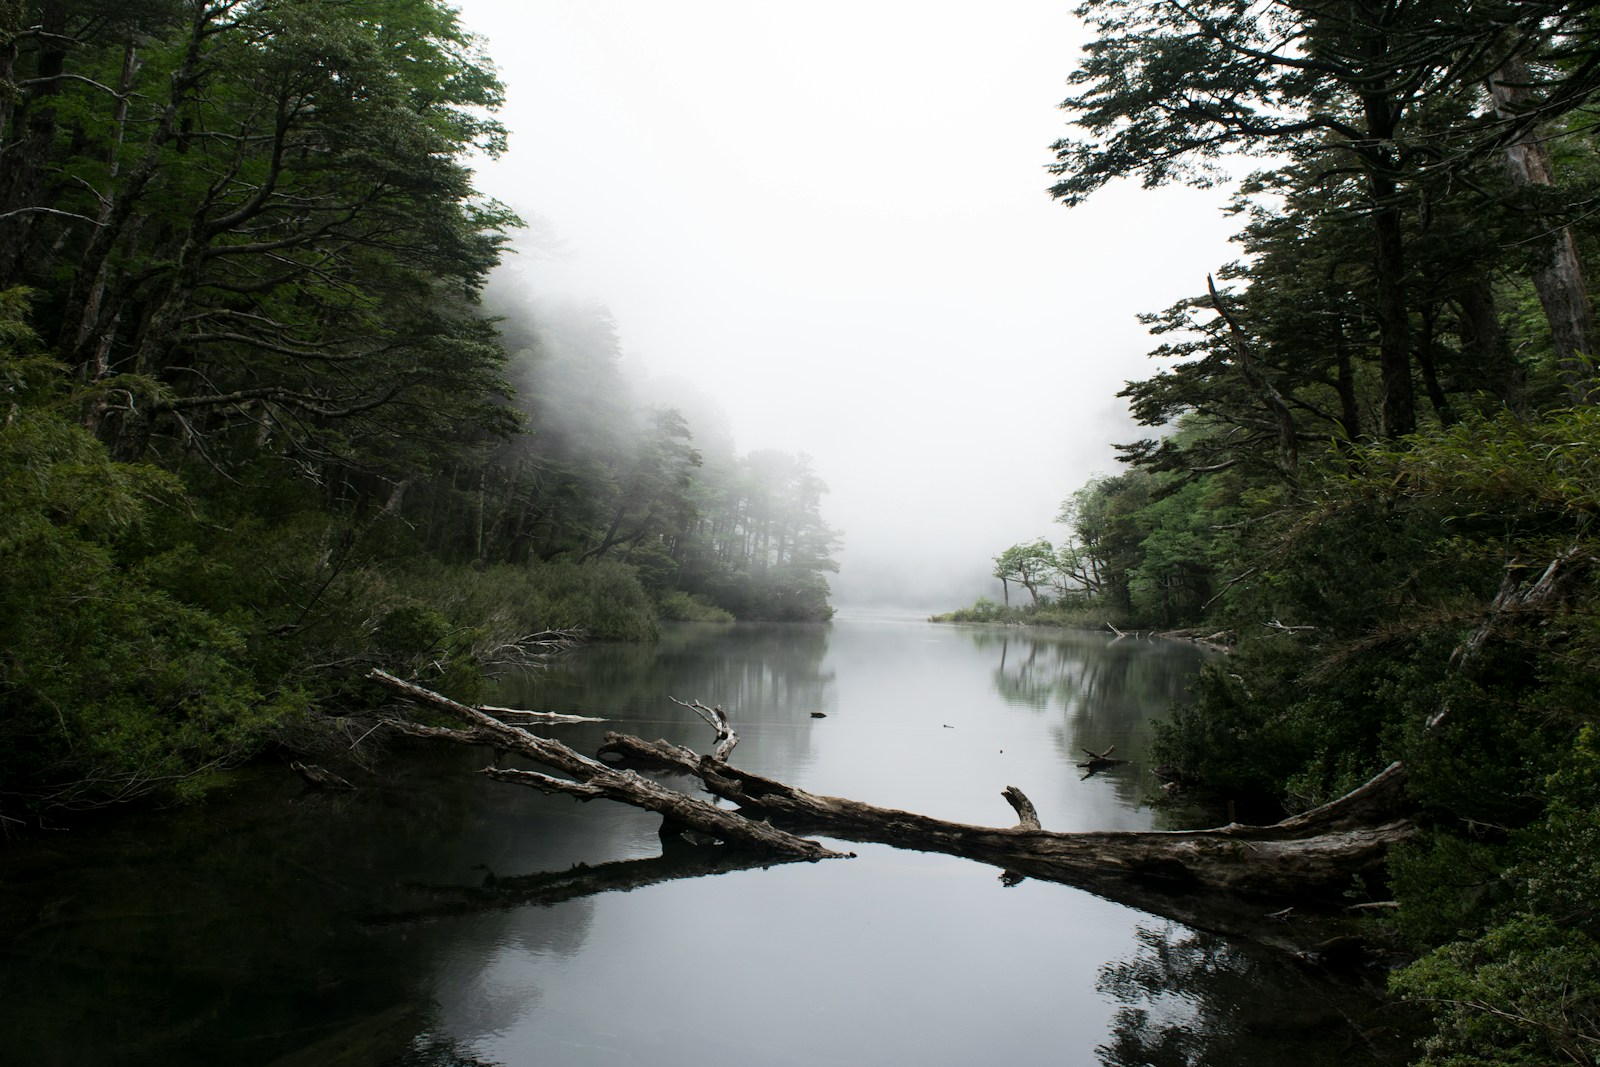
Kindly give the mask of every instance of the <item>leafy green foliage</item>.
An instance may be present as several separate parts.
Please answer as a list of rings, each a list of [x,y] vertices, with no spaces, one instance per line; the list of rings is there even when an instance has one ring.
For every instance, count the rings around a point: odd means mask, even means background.
[[[6,520],[0,534],[0,701],[0,762],[12,802],[31,806],[76,807],[138,796],[185,778],[201,767],[238,760],[257,750],[280,720],[299,711],[294,693],[265,699],[239,660],[245,638],[234,626],[170,595],[146,560],[142,538],[153,510],[180,505],[183,491],[175,478],[152,467],[114,462],[101,441],[56,411],[60,376],[49,382],[50,365],[27,352],[30,335],[14,322],[20,300],[14,292],[4,302],[11,317],[0,354],[0,378],[12,384],[14,404],[0,428],[0,498],[6,501]]]
[[[994,576],[1000,579],[1005,586],[1014,581],[1023,586],[1029,593],[1032,605],[1037,608],[1040,602],[1039,589],[1052,581],[1060,566],[1054,548],[1048,540],[1038,539],[1030,543],[1013,545],[994,558]]]
[[[1394,987],[1404,996],[1433,1005],[1439,1028],[1426,1045],[1423,1064],[1454,1065],[1591,1062],[1600,1043],[1600,856],[1600,750],[1593,727],[1579,733],[1558,769],[1544,780],[1545,818],[1514,835],[1503,850],[1513,857],[1500,880],[1498,918],[1462,940],[1444,945],[1395,976]],[[1464,874],[1459,867],[1443,884],[1460,883]],[[1492,876],[1493,866],[1478,862],[1476,869]]]
[[[680,591],[674,591],[662,597],[657,607],[662,620],[693,622],[728,623],[735,621],[735,616],[702,596],[691,595]]]

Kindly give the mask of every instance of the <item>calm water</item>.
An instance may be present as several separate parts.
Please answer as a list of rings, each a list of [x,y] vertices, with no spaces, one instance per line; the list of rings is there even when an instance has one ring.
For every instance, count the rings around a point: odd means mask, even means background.
[[[716,850],[686,848],[663,861],[654,816],[605,802],[586,804],[480,778],[483,751],[397,752],[373,770],[339,767],[362,787],[354,795],[307,793],[292,772],[264,767],[203,808],[128,818],[0,851],[0,1045],[5,1063],[43,1065],[301,1065],[644,1064],[1301,1064],[1375,1062],[1356,1032],[1373,1004],[1360,988],[1064,886],[1029,881],[1007,889],[992,867],[948,857],[854,844],[855,859],[714,873]],[[608,724],[552,727],[550,733],[587,752],[612,728],[708,748],[709,730],[667,696],[723,704],[742,737],[733,762],[807,788],[965,821],[1010,825],[1016,818],[998,794],[1009,783],[1025,790],[1048,829],[1151,828],[1159,818],[1147,804],[1149,719],[1163,714],[1203,655],[1193,647],[1074,634],[975,630],[864,616],[821,626],[680,627],[656,647],[591,646],[536,677],[508,681],[499,703],[606,716]],[[1112,745],[1133,763],[1084,781],[1073,762]],[[529,880],[583,864],[605,893]]]

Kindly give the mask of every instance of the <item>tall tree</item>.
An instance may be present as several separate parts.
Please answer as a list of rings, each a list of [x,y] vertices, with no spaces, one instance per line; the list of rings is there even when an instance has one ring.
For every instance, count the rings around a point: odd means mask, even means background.
[[[14,40],[12,68],[25,92],[10,115],[11,129],[28,133],[0,145],[0,271],[50,293],[43,310],[56,321],[55,350],[100,395],[87,420],[125,458],[141,457],[155,437],[204,452],[215,462],[265,449],[303,460],[373,466],[348,443],[383,429],[428,434],[491,415],[479,402],[501,389],[498,350],[473,323],[471,304],[513,216],[473,192],[465,155],[502,148],[505,132],[489,114],[500,103],[500,83],[453,11],[432,0],[281,0],[143,3],[109,16],[104,5],[53,0],[38,7],[43,29]]]
[[[1359,174],[1373,272],[1383,435],[1402,436],[1416,427],[1412,326],[1404,215],[1414,208],[1419,183],[1440,179],[1462,163],[1521,139],[1530,128],[1577,107],[1600,87],[1600,70],[1585,10],[1559,3],[1456,4],[1435,0],[1389,3],[1361,0],[1306,4],[1215,2],[1172,4],[1141,0],[1091,0],[1077,10],[1098,32],[1069,81],[1081,91],[1063,102],[1088,137],[1057,141],[1054,195],[1071,206],[1116,177],[1140,176],[1147,187],[1178,179],[1205,184],[1219,179],[1215,161],[1227,153],[1286,155],[1315,183]],[[1513,59],[1550,46],[1572,42],[1570,62],[1552,66],[1526,106],[1509,115],[1474,107],[1484,83]]]

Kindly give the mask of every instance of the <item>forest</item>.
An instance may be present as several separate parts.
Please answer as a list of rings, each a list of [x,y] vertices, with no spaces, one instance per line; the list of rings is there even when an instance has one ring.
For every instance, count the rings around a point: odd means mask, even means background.
[[[1435,1025],[1418,1062],[1435,1065],[1596,1063],[1600,1053],[1600,751],[1593,692],[1599,666],[1600,382],[1589,266],[1599,248],[1600,157],[1593,104],[1600,83],[1600,31],[1592,6],[1549,3],[1155,3],[1109,0],[1078,9],[1094,32],[1063,105],[1076,131],[1056,144],[1054,197],[1072,208],[1111,182],[1232,184],[1238,258],[1196,282],[1194,296],[1146,316],[1158,369],[1120,393],[1151,436],[1119,446],[1125,469],[1071,491],[1058,517],[1063,533],[1007,547],[994,558],[1003,596],[943,617],[1168,632],[1228,646],[1158,736],[1163,769],[1187,789],[1256,813],[1297,813],[1342,794],[1400,760],[1423,834],[1391,852],[1387,873],[1395,904],[1384,934],[1415,961],[1393,974],[1392,990],[1431,1012]]]
[[[382,668],[461,702],[477,700],[493,665],[522,661],[574,636],[649,641],[662,619],[822,619],[840,536],[821,517],[825,483],[805,455],[736,451],[713,411],[628,380],[619,330],[604,307],[548,301],[489,276],[514,247],[519,218],[473,188],[472,160],[504,152],[503,87],[483,46],[442,0],[2,0],[0,31],[0,829],[36,826],[123,801],[201,797],[223,771],[265,751],[309,753],[337,744],[384,698],[365,677]],[[1600,662],[1600,383],[1591,285],[1600,192],[1600,27],[1590,6],[1544,2],[1088,0],[1077,11],[1091,32],[1062,107],[1075,132],[1055,145],[1053,197],[1074,209],[1111,183],[1231,185],[1239,254],[1173,306],[1147,315],[1159,368],[1121,393],[1150,437],[1122,445],[1123,470],[1067,492],[1058,535],[1004,548],[994,559],[1003,594],[952,617],[1181,633],[1228,647],[1160,732],[1160,760],[1180,787],[1266,821],[1315,809],[1399,764],[1419,834],[1389,851],[1381,935],[1412,961],[1393,972],[1392,990],[1432,1016],[1425,1065],[1593,1063],[1600,1059],[1600,752],[1593,693]]]
[[[485,289],[522,225],[512,211],[475,191],[471,161],[504,151],[503,87],[486,53],[448,5],[432,0],[126,0],[20,0],[0,6],[0,391],[0,821],[12,828],[130,799],[200,796],[224,769],[267,750],[315,751],[378,697],[360,677],[383,665],[469,700],[491,669],[568,638],[651,640],[661,618],[825,620],[838,536],[820,515],[826,486],[804,454],[736,452],[715,411],[695,400],[697,423],[623,372],[620,334],[605,307],[544,301],[507,283]]]

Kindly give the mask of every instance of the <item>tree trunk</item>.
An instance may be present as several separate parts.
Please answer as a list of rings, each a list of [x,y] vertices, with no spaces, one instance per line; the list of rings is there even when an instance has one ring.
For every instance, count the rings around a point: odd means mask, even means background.
[[[1596,382],[1595,365],[1597,329],[1573,232],[1565,225],[1556,225],[1537,209],[1534,214],[1535,231],[1544,235],[1542,255],[1532,279],[1550,328],[1558,368],[1572,403],[1585,404],[1600,401],[1600,386]],[[1553,185],[1553,169],[1547,147],[1530,126],[1506,148],[1507,168],[1513,185],[1523,190],[1538,190]],[[1497,116],[1514,121],[1529,101],[1528,72],[1522,58],[1513,56],[1488,81]]]
[[[1436,322],[1436,308],[1431,305],[1423,308],[1420,318],[1422,330],[1416,349],[1416,361],[1421,374],[1425,390],[1435,414],[1441,425],[1449,425],[1456,421],[1439,378],[1434,357]]]
[[[1411,371],[1410,321],[1406,290],[1405,249],[1399,182],[1399,165],[1393,154],[1394,140],[1405,106],[1393,88],[1375,84],[1360,93],[1367,137],[1354,146],[1362,161],[1370,200],[1373,247],[1373,304],[1378,325],[1382,436],[1389,440],[1413,433],[1416,425],[1415,400]],[[1377,60],[1388,47],[1387,35],[1382,32],[1365,43],[1378,51],[1372,58]]]
[[[67,6],[57,2],[45,2],[35,17],[40,30],[36,74],[26,92],[11,88],[23,18],[22,12],[8,12],[5,44],[6,88],[4,110],[6,142],[0,142],[0,287],[10,287],[23,279],[32,232],[42,209],[48,209],[48,197],[44,195],[46,166],[57,131],[56,101],[73,43],[67,36]]]
[[[1492,281],[1486,274],[1478,274],[1460,288],[1455,295],[1462,344],[1474,353],[1476,364],[1485,371],[1487,387],[1511,410],[1521,410],[1524,372],[1513,356],[1501,325]]]
[[[580,754],[560,743],[507,724],[480,709],[471,708],[375,668],[366,677],[417,703],[452,716],[467,724],[467,729],[446,729],[390,719],[391,724],[414,735],[513,751],[537,763],[572,776],[565,780],[538,772],[490,766],[483,771],[489,777],[531,786],[547,793],[563,792],[583,800],[609,798],[661,814],[666,821],[699,831],[733,844],[759,849],[781,858],[813,860],[841,855],[817,843],[767,826],[660,785],[631,771],[617,768]]]
[[[1298,459],[1297,432],[1292,413],[1286,400],[1266,375],[1259,370],[1254,361],[1248,336],[1224,303],[1216,287],[1212,276],[1207,275],[1208,292],[1214,308],[1227,326],[1235,359],[1248,384],[1256,391],[1262,402],[1272,414],[1278,437],[1280,470],[1286,478],[1293,480],[1296,476]]]
[[[1379,352],[1382,424],[1382,435],[1390,440],[1413,433],[1416,427],[1415,401],[1411,370],[1410,323],[1404,288],[1404,253],[1400,211],[1394,200],[1398,192],[1396,184],[1386,176],[1374,175],[1371,180],[1374,204],[1373,221],[1375,240],[1375,300],[1379,325]]]

